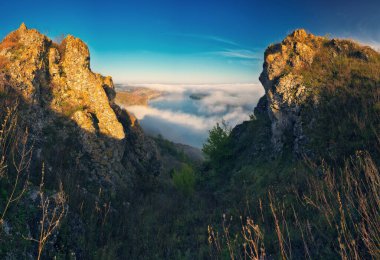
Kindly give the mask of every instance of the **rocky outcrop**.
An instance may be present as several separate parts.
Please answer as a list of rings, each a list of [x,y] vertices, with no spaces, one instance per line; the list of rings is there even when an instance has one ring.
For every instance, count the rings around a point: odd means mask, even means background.
[[[302,69],[305,65],[309,65],[313,62],[314,54],[324,41],[324,38],[315,36],[311,34],[307,34],[305,30],[296,30],[280,43],[269,47],[265,52],[263,71],[260,76],[260,80],[264,87],[268,104],[267,105],[268,114],[272,122],[272,143],[275,152],[281,152],[284,140],[284,133],[288,131],[292,132],[295,137],[295,141],[294,145],[297,152],[300,143],[304,139],[302,128],[300,114],[300,106],[305,100],[307,96],[306,88],[303,83],[302,78],[297,72]]]
[[[127,133],[136,132],[143,136],[142,132],[138,125],[134,125],[125,111],[124,117],[119,117],[121,109],[114,103],[115,93],[114,87],[111,77],[106,77],[92,72],[90,66],[90,56],[88,48],[83,41],[70,35],[65,38],[61,43],[55,43],[37,31],[26,27],[23,23],[19,29],[8,35],[0,45],[0,56],[7,58],[6,72],[8,79],[8,84],[20,97],[27,106],[27,110],[23,111],[24,119],[31,128],[35,141],[43,146],[66,145],[58,141],[57,136],[65,140],[74,136],[79,143],[79,150],[73,157],[79,164],[81,170],[92,172],[97,176],[105,177],[111,183],[117,181],[116,176],[127,176],[136,171],[145,171],[144,167],[130,167],[126,168],[122,161],[130,157],[135,161],[143,161],[146,154],[152,160],[158,160],[154,143],[141,138],[133,143],[146,142],[147,144],[131,147],[126,147],[132,143]],[[51,141],[57,143],[47,143],[47,135],[53,131],[56,135]],[[69,154],[74,147],[65,147],[61,149]],[[90,161],[86,166],[80,162],[84,160]],[[59,120],[63,121],[58,124]]]
[[[22,196],[14,212],[10,212],[5,227],[6,249],[0,251],[0,257],[15,259],[33,258],[36,244],[32,242],[20,249],[18,241],[28,241],[24,236],[39,237],[40,206],[39,196],[34,196],[40,184],[41,172],[44,172],[44,192],[54,195],[60,182],[67,197],[67,215],[61,227],[65,232],[55,231],[46,245],[45,258],[55,258],[63,250],[71,257],[82,259],[90,259],[101,246],[116,241],[105,239],[103,234],[109,237],[119,236],[119,241],[130,241],[128,235],[120,231],[118,225],[123,225],[122,230],[133,230],[133,224],[129,221],[135,213],[131,208],[138,208],[142,192],[152,188],[147,183],[154,182],[161,171],[161,161],[155,141],[144,134],[138,123],[128,112],[117,105],[114,100],[116,95],[112,78],[103,76],[91,71],[89,49],[82,40],[69,35],[60,43],[56,43],[36,30],[29,29],[23,23],[17,30],[9,34],[0,44],[0,111],[0,118],[3,125],[4,112],[10,107],[17,106],[17,128],[14,132],[22,137],[22,144],[27,143],[27,148],[32,146],[33,156],[29,167],[25,167],[25,171],[29,173],[27,196]],[[28,131],[28,140],[21,134],[26,127]],[[13,153],[8,159],[18,159],[18,153]],[[88,241],[97,246],[88,248]],[[13,161],[9,165],[10,173],[13,169]],[[9,182],[4,178],[0,178],[3,184]],[[0,226],[0,236],[4,234]],[[22,220],[15,216],[23,215]],[[19,214],[19,207],[23,213]]]
[[[309,129],[313,128],[312,122],[316,120],[310,112],[306,112],[307,121],[302,118],[303,107],[307,105],[317,112],[321,92],[342,88],[351,84],[355,86],[368,77],[370,79],[379,74],[366,71],[366,67],[377,66],[378,53],[368,47],[362,46],[350,40],[331,39],[310,34],[301,29],[295,31],[286,37],[281,43],[269,46],[265,52],[263,70],[260,76],[260,80],[265,90],[265,97],[267,101],[266,109],[270,119],[272,133],[271,140],[275,153],[280,153],[283,149],[285,142],[291,142],[293,150],[296,154],[305,153],[303,149],[309,138],[305,132],[306,125]],[[355,69],[350,63],[354,63],[358,71],[366,76],[362,77],[354,76],[359,73],[353,73]],[[357,77],[356,81],[351,81],[353,77]]]

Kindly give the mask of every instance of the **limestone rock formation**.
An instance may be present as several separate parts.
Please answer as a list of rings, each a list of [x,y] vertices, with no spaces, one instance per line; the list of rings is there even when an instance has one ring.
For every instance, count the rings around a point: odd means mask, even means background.
[[[341,77],[341,81],[349,85],[351,67],[343,62],[360,62],[364,60],[365,64],[357,64],[358,68],[367,67],[371,67],[370,60],[376,60],[378,56],[375,51],[368,47],[362,46],[350,40],[329,39],[325,37],[316,36],[308,34],[305,30],[301,29],[295,31],[286,37],[281,43],[269,46],[265,52],[263,70],[259,78],[265,90],[265,97],[267,101],[266,109],[270,118],[272,134],[271,140],[275,153],[281,152],[286,138],[292,135],[293,141],[293,149],[296,154],[303,153],[302,149],[308,138],[305,133],[305,123],[310,127],[313,122],[303,122],[301,114],[303,105],[312,103],[317,109],[319,96],[318,92],[322,89],[327,90],[326,85],[331,85],[330,89],[334,89],[339,87],[341,83],[332,81]],[[313,80],[312,84],[305,77],[305,70],[310,72],[309,78]],[[315,61],[316,57],[319,65],[315,66]],[[343,68],[347,69],[344,71],[338,71]],[[263,110],[261,106],[259,110]]]
[[[28,107],[23,113],[25,122],[30,126],[36,143],[47,146],[67,146],[67,140],[73,138],[79,142],[80,148],[74,156],[79,163],[79,169],[95,173],[96,176],[106,176],[110,183],[117,181],[114,176],[126,176],[137,170],[142,171],[148,170],[139,164],[148,153],[151,160],[157,160],[157,153],[154,144],[141,138],[133,142],[147,142],[142,151],[140,146],[137,153],[134,147],[125,147],[131,144],[129,132],[140,133],[134,136],[144,135],[139,126],[132,124],[127,112],[123,113],[124,117],[119,116],[122,110],[114,103],[115,93],[114,87],[111,77],[105,77],[90,70],[90,55],[87,45],[81,40],[69,35],[60,43],[55,43],[41,33],[22,24],[19,29],[9,34],[0,45],[0,57],[7,59],[5,70],[7,77],[7,84],[22,100]],[[134,161],[134,167],[125,168],[122,162],[129,158]],[[48,134],[55,133],[51,143],[47,144]],[[62,147],[62,153],[70,153],[71,147]],[[88,165],[84,167],[82,162],[86,157],[90,158]],[[66,140],[64,143],[59,143],[61,139]]]
[[[306,64],[312,64],[315,51],[323,42],[323,38],[312,35],[301,29],[295,31],[278,44],[270,46],[265,52],[265,59],[263,67],[263,71],[260,76],[260,80],[264,87],[268,103],[268,113],[272,123],[272,143],[276,152],[281,151],[283,144],[283,135],[286,130],[290,129],[298,139],[303,139],[302,132],[301,121],[299,116],[300,104],[306,99],[305,91],[305,87],[302,82],[302,77],[295,72],[300,69]]]

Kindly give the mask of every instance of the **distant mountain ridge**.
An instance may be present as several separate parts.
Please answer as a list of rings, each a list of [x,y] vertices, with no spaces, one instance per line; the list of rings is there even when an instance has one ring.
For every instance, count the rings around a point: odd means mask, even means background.
[[[115,102],[124,107],[136,105],[147,106],[150,99],[151,100],[157,98],[162,94],[161,92],[153,89],[138,87],[134,88],[134,87],[128,90],[122,89],[124,90],[116,90],[116,95]]]

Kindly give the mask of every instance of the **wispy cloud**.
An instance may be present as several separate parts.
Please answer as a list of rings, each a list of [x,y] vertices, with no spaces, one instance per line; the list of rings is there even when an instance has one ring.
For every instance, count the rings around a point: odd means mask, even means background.
[[[379,52],[380,52],[380,31],[376,34],[367,35],[369,33],[363,30],[363,33],[359,35],[354,35],[348,32],[342,33],[335,36],[338,38],[347,38],[353,40],[362,45],[368,46]]]
[[[174,33],[172,34],[167,34],[169,35],[183,37],[199,39],[203,40],[207,40],[221,43],[234,46],[241,47],[241,44],[238,43],[232,40],[218,36],[212,35],[191,34],[181,33]]]
[[[230,48],[219,48],[223,50],[218,51],[208,52],[206,53],[216,55],[228,58],[233,58],[253,60],[260,60],[262,51],[260,50],[256,52],[252,50],[246,48],[242,45],[232,40],[225,38],[213,35],[190,34],[183,34],[177,33],[179,34],[168,34],[175,36],[192,38],[212,41],[225,44],[230,46]],[[236,48],[237,49],[231,49],[232,46]]]
[[[212,54],[220,55],[221,56],[231,58],[235,58],[253,60],[258,60],[262,58],[256,53],[250,50],[242,49],[227,49],[227,50],[212,52]]]
[[[368,46],[379,52],[380,52],[380,41],[375,40],[371,39],[364,39],[356,37],[351,37],[354,41],[362,45],[367,46]]]
[[[372,40],[365,42],[361,42],[361,43],[370,47],[379,52],[380,52],[380,42]]]
[[[241,46],[241,45],[231,40],[230,40],[216,36],[212,36],[210,35],[208,36],[202,36],[206,39],[209,39],[217,42],[224,43],[235,46]]]

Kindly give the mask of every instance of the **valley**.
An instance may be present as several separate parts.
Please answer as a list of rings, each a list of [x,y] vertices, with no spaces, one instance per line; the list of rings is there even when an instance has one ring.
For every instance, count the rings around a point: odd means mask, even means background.
[[[0,258],[9,259],[318,259],[379,259],[380,173],[380,53],[370,47],[351,40],[314,35],[303,29],[294,30],[277,43],[269,45],[264,52],[262,71],[256,83],[172,84],[136,84],[132,86],[114,83],[111,76],[104,76],[92,70],[89,46],[82,40],[69,34],[57,42],[22,23],[19,28],[9,33],[0,44]],[[222,55],[237,58],[252,58],[252,53],[224,51]],[[219,42],[230,45],[235,43],[217,38]]]

